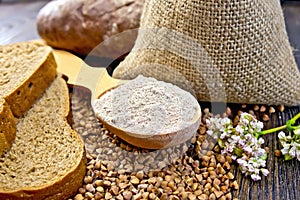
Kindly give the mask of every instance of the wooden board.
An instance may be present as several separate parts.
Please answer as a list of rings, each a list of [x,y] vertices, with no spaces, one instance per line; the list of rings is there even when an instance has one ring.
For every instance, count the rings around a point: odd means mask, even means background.
[[[300,162],[295,160],[286,162],[281,158],[275,157],[273,153],[274,150],[279,148],[277,137],[275,135],[265,136],[266,142],[266,146],[268,146],[270,153],[267,162],[267,166],[271,173],[268,177],[262,179],[262,181],[254,182],[242,175],[237,168],[233,169],[235,175],[240,185],[239,190],[235,191],[233,196],[237,197],[241,200],[262,200],[266,199],[275,200],[295,200],[300,199]],[[31,1],[11,4],[0,3],[0,45],[5,44],[22,41],[25,41],[38,38],[35,22],[35,17],[38,11],[47,1]],[[291,45],[296,49],[300,49],[300,5],[295,3],[296,4],[287,4],[283,6],[288,33],[290,37]],[[286,108],[283,113],[279,112],[271,116],[271,120],[266,125],[270,127],[279,126],[283,124],[294,115],[300,111],[299,107],[294,107],[292,108]],[[300,51],[296,51],[295,56],[300,69]],[[236,105],[232,105],[233,109]]]

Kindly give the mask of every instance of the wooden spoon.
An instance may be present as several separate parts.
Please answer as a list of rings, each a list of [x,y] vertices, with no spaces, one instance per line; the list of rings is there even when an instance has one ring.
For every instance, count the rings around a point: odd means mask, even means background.
[[[107,91],[120,85],[127,81],[115,79],[109,76],[107,72],[106,68],[91,67],[86,64],[83,60],[76,56],[68,52],[61,50],[54,50],[54,55],[58,66],[57,71],[67,76],[68,78],[68,84],[86,87],[92,92],[91,101],[93,101],[98,98],[102,95]],[[135,146],[150,149],[158,149],[167,147],[177,145],[186,141],[192,137],[196,132],[200,124],[201,118],[201,110],[199,105],[198,109],[193,119],[189,126],[175,132],[165,133],[161,133],[145,137],[145,135],[137,133],[132,133],[121,129],[113,125],[108,123],[99,117],[98,118],[108,130],[115,134],[122,139]]]
[[[118,86],[126,82],[125,80],[121,80],[115,79],[109,76],[105,67],[91,67],[85,63],[82,59],[66,51],[60,50],[54,50],[54,55],[58,66],[57,71],[67,76],[68,78],[68,84],[82,86],[87,88],[92,92],[91,101],[92,101],[100,97],[101,94],[110,89]]]

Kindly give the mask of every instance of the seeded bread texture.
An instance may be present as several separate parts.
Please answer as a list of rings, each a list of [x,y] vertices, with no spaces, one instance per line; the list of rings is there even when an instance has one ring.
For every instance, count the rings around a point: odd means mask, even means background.
[[[21,117],[32,105],[36,100],[45,90],[54,79],[56,75],[56,67],[57,67],[51,47],[31,42],[25,42],[1,46],[0,47],[0,97],[4,98],[10,107],[15,117]]]
[[[0,159],[0,199],[68,199],[82,185],[82,181],[85,174],[86,160],[84,145],[81,139],[75,131],[71,128],[66,119],[69,112],[69,102],[68,89],[66,83],[62,78],[57,77],[42,96],[25,115],[24,117],[20,118],[17,124],[17,129],[16,138],[10,150],[5,153]]]
[[[16,121],[8,105],[5,101],[4,99],[0,99],[0,156],[7,150],[10,148],[15,138],[16,132]]]

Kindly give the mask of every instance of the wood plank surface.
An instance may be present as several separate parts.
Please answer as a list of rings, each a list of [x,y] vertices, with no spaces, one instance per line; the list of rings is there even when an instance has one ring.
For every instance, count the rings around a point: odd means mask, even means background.
[[[36,21],[36,16],[41,7],[45,5],[48,1],[36,1],[32,2],[28,1],[21,1],[18,3],[0,3],[0,45],[2,45],[17,42],[26,41],[34,39],[39,38],[36,28],[35,19]]]
[[[254,182],[243,176],[237,168],[233,169],[240,186],[239,190],[233,192],[233,196],[243,200],[262,200],[266,199],[275,200],[295,200],[300,199],[300,162],[295,160],[291,161],[283,161],[282,157],[279,158],[274,156],[274,150],[279,148],[278,140],[275,134],[271,135],[265,137],[266,141],[266,145],[269,149],[269,156],[267,162],[267,167],[271,174],[258,182]],[[0,1],[0,45],[23,41],[25,41],[39,38],[36,29],[35,18],[40,8],[48,2],[46,1],[29,1],[18,3],[5,3]],[[291,3],[287,3],[283,5],[287,29],[290,39],[291,45],[296,49],[300,49],[300,4],[296,2]],[[289,108],[286,108],[284,112],[277,112],[273,115],[272,115],[270,120],[266,125],[269,127],[279,126],[283,124],[294,115],[300,111],[299,107],[293,107]],[[300,69],[300,51],[295,51],[295,57]]]

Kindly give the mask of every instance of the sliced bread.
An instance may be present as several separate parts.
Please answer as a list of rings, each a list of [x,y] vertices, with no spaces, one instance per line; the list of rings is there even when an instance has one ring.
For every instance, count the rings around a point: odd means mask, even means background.
[[[16,121],[8,105],[5,101],[4,99],[0,99],[0,155],[1,155],[7,150],[10,148],[15,138],[16,132]]]
[[[70,126],[67,122],[67,118],[69,111],[69,100],[68,89],[66,83],[61,77],[57,77],[41,97],[23,117],[19,119],[17,126],[16,139],[9,151],[3,154],[0,160],[0,199],[66,199],[76,192],[78,188],[82,185],[82,181],[86,171],[86,158],[84,145],[80,137]]]
[[[14,116],[19,117],[23,115],[32,105],[36,100],[45,90],[54,79],[56,75],[56,63],[50,47],[32,42],[22,42],[24,43],[19,43],[2,46],[0,46],[0,156],[7,150],[10,148],[15,138],[16,129]]]
[[[0,46],[0,98],[4,98],[10,107],[15,117],[19,117],[22,116],[45,90],[54,79],[56,75],[56,64],[51,47],[31,42],[21,42],[23,43],[9,44],[11,45]]]

